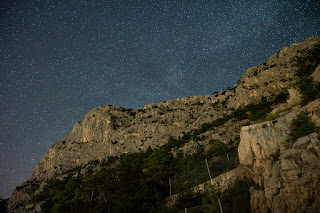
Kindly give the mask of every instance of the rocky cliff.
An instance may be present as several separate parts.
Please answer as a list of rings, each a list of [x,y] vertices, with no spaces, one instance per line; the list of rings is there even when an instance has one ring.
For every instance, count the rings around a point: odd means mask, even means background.
[[[320,126],[319,120],[320,116],[320,100],[315,100],[306,106],[293,109],[282,113],[278,118],[274,120],[242,127],[241,134],[241,140],[238,151],[239,155],[240,163],[249,167],[254,173],[253,178],[260,188],[258,189],[251,188],[251,203],[253,212],[268,212],[268,210],[274,212],[318,212],[320,205],[320,178],[320,145],[319,141],[320,135],[317,131],[305,136],[301,137],[294,141],[289,141],[291,130],[292,120],[296,118],[300,113],[307,112],[317,126]]]
[[[100,170],[96,162],[100,163],[113,156],[119,156],[124,153],[144,152],[150,147],[154,149],[167,143],[169,138],[179,138],[189,132],[193,133],[197,132],[197,140],[191,139],[179,149],[185,152],[190,151],[200,144],[208,150],[210,140],[218,139],[227,144],[237,146],[237,142],[240,135],[239,153],[240,163],[250,168],[254,174],[253,178],[262,189],[251,189],[253,210],[263,212],[269,209],[275,212],[289,212],[293,209],[304,210],[309,201],[311,210],[318,207],[319,187],[319,133],[314,133],[299,139],[293,143],[288,142],[292,120],[302,111],[307,112],[319,127],[319,100],[314,100],[305,106],[300,106],[303,96],[297,87],[297,78],[295,74],[299,68],[297,58],[307,58],[308,54],[320,46],[320,37],[314,37],[284,48],[272,56],[265,63],[249,69],[233,88],[215,93],[207,96],[187,97],[149,105],[138,109],[129,109],[113,106],[100,106],[89,112],[82,121],[77,122],[68,136],[52,145],[38,164],[28,181],[14,191],[8,202],[8,207],[12,212],[39,210],[39,204],[29,199],[41,192],[48,179],[65,177],[68,172],[78,167],[83,175],[91,168],[94,172]],[[318,77],[319,68],[312,75],[315,81]],[[219,126],[212,123],[220,119]],[[267,110],[263,109],[264,103]]]

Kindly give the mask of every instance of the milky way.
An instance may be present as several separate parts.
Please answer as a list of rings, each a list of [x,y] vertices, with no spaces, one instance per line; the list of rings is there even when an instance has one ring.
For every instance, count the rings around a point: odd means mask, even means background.
[[[125,1],[117,0],[111,1],[39,0],[17,1],[2,0],[0,4],[1,29],[0,34],[1,107],[0,142],[0,196],[8,197],[15,186],[26,180],[47,149],[56,141],[66,136],[72,129],[74,123],[80,120],[92,109],[100,105],[116,105],[131,108],[142,107],[146,105],[180,97],[198,95],[207,95],[234,85],[248,68],[262,63],[283,47],[319,34],[320,18],[320,5],[317,0],[311,1],[199,1],[139,0]]]

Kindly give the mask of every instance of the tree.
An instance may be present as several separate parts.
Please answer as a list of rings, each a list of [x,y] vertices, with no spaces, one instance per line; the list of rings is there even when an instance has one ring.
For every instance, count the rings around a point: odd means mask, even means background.
[[[6,199],[0,198],[0,212],[6,213],[7,211],[6,207],[8,199]]]

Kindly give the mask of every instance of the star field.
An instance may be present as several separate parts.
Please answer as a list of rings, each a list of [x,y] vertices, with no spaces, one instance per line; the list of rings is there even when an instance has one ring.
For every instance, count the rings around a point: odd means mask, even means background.
[[[116,105],[131,108],[143,107],[145,105],[179,97],[198,95],[207,95],[234,85],[248,68],[262,63],[283,47],[320,34],[320,2],[315,0],[305,1],[286,0],[282,1],[246,1],[220,0],[216,1],[132,0],[111,0],[105,1],[89,0],[75,1],[43,0],[15,1],[3,0],[0,4],[0,69],[1,73],[0,86],[0,110],[1,114],[0,133],[0,197],[8,197],[13,189],[27,179],[48,148],[56,141],[66,136],[72,129],[74,123],[80,120],[93,108],[102,105]]]

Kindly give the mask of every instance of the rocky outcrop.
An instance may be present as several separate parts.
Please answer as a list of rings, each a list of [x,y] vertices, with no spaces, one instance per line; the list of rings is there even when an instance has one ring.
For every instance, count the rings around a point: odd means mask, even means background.
[[[299,91],[297,90],[299,89],[291,88],[288,90],[289,96],[290,97],[287,101],[288,104],[292,106],[296,105],[302,102],[302,97]]]
[[[274,120],[248,126],[242,127],[240,144],[238,150],[240,163],[247,166],[253,171],[253,179],[260,187],[260,189],[251,189],[251,198],[252,212],[288,212],[318,212],[320,205],[320,143],[319,145],[320,134],[316,132],[300,138],[293,143],[288,140],[290,136],[290,125],[298,113],[307,112],[316,124],[319,125],[320,100],[316,100],[306,106],[289,111],[284,113]]]
[[[314,81],[319,82],[320,82],[320,63],[317,68],[315,70],[311,75],[311,77],[312,77]]]
[[[77,166],[83,167],[91,161],[96,160],[101,162],[111,156],[119,156],[124,153],[129,153],[145,151],[150,147],[153,149],[167,143],[168,138],[181,136],[183,131],[184,132],[197,127],[209,119],[213,119],[222,116],[221,112],[226,112],[226,110],[222,110],[218,113],[211,105],[212,100],[205,97],[192,97],[148,106],[142,109],[127,109],[118,107],[106,106],[101,106],[90,111],[82,121],[76,123],[72,131],[67,137],[51,146],[32,174],[31,179],[46,179],[56,177]]]
[[[236,97],[229,102],[236,108],[239,106],[246,105],[253,102],[256,100],[260,100],[262,96],[270,98],[276,93],[280,93],[286,91],[294,85],[295,76],[294,74],[297,69],[297,65],[294,60],[298,57],[306,55],[310,50],[320,45],[320,37],[318,36],[316,37],[310,38],[302,42],[293,44],[288,47],[286,47],[270,57],[269,60],[262,64],[249,69],[247,71],[241,78],[238,83],[234,88],[235,88]]]

